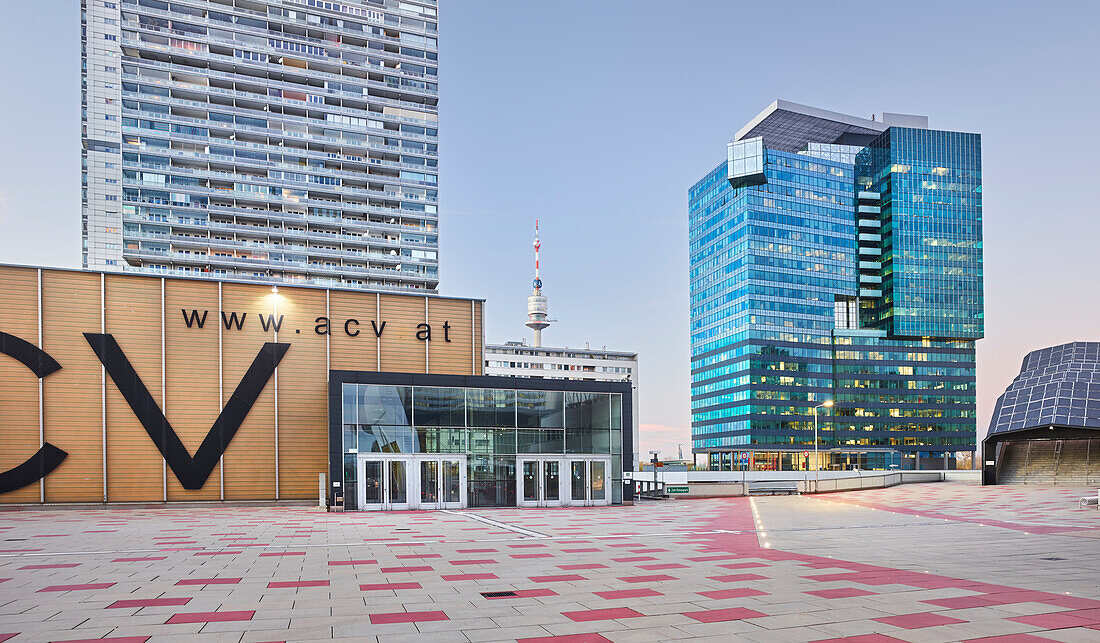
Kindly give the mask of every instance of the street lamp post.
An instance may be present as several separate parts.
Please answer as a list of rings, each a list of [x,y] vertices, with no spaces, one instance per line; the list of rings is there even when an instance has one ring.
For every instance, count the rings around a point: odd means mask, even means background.
[[[820,468],[819,464],[818,437],[818,409],[823,407],[830,408],[835,404],[831,399],[824,402],[813,409],[814,423],[814,443],[815,477],[815,493],[819,476],[818,472]]]

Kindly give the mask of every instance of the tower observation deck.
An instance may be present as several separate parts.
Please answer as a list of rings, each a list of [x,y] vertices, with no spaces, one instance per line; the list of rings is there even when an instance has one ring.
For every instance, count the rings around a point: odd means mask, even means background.
[[[539,262],[540,242],[538,232],[538,223],[536,219],[535,234],[533,245],[535,253],[535,275],[532,294],[527,299],[527,314],[528,320],[525,324],[534,332],[533,345],[539,348],[542,344],[541,339],[541,332],[550,325],[551,321],[548,317],[548,300],[541,291],[543,285],[540,276]]]

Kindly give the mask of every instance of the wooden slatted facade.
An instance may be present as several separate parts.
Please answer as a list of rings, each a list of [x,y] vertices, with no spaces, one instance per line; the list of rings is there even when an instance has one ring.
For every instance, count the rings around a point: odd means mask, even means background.
[[[328,376],[330,370],[375,371],[482,375],[482,302],[477,300],[283,286],[275,293],[266,285],[0,265],[0,331],[44,350],[62,367],[40,379],[12,356],[0,354],[0,473],[16,469],[47,444],[66,452],[63,461],[41,479],[12,490],[0,490],[0,504],[312,499],[317,497],[317,475],[328,470]],[[83,333],[111,335],[190,456],[194,455],[266,342],[290,345],[201,488],[184,488]]]

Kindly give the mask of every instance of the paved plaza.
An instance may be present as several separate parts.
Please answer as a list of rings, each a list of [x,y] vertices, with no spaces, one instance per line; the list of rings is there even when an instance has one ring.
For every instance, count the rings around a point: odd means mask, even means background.
[[[275,641],[337,639],[356,641],[657,641],[683,639],[774,641],[1100,641],[1100,514],[1075,502],[1086,490],[935,483],[820,496],[680,500],[588,509],[497,509],[427,512],[330,514],[306,507],[126,508],[0,512],[0,641]]]

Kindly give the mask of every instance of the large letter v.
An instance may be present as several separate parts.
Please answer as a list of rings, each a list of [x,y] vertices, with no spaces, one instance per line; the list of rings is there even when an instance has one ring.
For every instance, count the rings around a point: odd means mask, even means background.
[[[112,335],[106,334],[83,333],[86,339],[136,416],[184,488],[194,490],[201,489],[290,346],[286,343],[265,343],[240,382],[203,441],[193,458],[182,443],[145,385]]]

